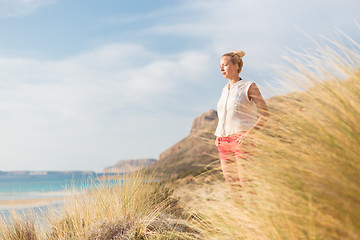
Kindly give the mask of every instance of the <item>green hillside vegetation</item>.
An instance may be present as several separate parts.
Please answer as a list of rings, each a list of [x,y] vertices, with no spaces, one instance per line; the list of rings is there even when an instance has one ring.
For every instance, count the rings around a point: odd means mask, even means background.
[[[199,128],[201,133],[191,134],[192,142],[184,143],[168,150],[156,164],[165,163],[155,169],[165,172],[164,177],[172,175],[170,169],[181,169],[174,174],[177,180],[149,181],[150,175],[131,175],[119,180],[119,186],[110,188],[105,185],[93,191],[87,191],[80,195],[75,195],[66,202],[64,210],[54,216],[47,216],[48,227],[39,230],[31,220],[24,221],[14,214],[12,223],[3,222],[0,226],[0,239],[250,239],[360,239],[360,129],[358,123],[360,119],[360,46],[350,39],[344,43],[330,42],[331,46],[319,47],[315,52],[296,54],[288,58],[290,65],[285,67],[282,73],[285,82],[290,84],[287,89],[299,89],[283,96],[278,96],[267,100],[271,115],[265,127],[253,135],[253,142],[249,141],[247,145],[254,156],[243,161],[247,182],[243,204],[233,204],[219,170],[219,164],[213,151],[214,145],[210,129]],[[200,165],[203,170],[198,172],[191,177],[193,181],[186,181],[178,176],[190,175],[185,172]],[[196,150],[195,159],[185,152],[192,147]],[[184,163],[191,163],[189,167]]]

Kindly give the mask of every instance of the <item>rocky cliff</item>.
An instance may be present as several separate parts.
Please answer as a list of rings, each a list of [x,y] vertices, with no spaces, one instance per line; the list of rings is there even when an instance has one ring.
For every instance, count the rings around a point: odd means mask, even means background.
[[[147,158],[145,159],[123,160],[118,161],[114,166],[106,167],[104,168],[103,173],[127,173],[131,172],[136,171],[143,168],[148,166],[153,163],[156,162],[156,159],[151,159]]]
[[[160,175],[163,175],[177,177],[193,174],[206,168],[212,168],[214,161],[218,165],[218,154],[217,149],[214,143],[215,137],[213,134],[218,120],[216,110],[209,110],[198,117],[193,121],[190,134],[182,140],[160,154],[158,161],[152,165]]]

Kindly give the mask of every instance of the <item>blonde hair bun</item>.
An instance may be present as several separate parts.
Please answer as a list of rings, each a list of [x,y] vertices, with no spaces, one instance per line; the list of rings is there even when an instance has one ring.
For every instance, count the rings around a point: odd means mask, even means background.
[[[243,51],[233,51],[231,52],[237,55],[241,58],[243,58],[245,56],[245,52]]]
[[[243,62],[242,58],[245,56],[245,52],[243,51],[231,51],[233,52],[226,53],[222,56],[225,56],[230,57],[230,61],[234,64],[237,64],[239,66],[238,71],[240,73],[243,66]]]

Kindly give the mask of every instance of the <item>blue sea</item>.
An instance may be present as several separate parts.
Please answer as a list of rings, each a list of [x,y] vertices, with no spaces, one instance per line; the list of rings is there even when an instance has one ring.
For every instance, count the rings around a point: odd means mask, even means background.
[[[29,172],[25,173],[14,173],[0,174],[0,200],[25,199],[55,197],[61,195],[66,191],[72,188],[80,188],[86,185],[90,181],[94,180],[100,175],[90,172],[86,173],[80,172],[71,172],[67,173],[57,172],[44,172],[36,173]]]
[[[0,215],[6,216],[9,215],[10,210],[13,209],[20,211],[34,210],[36,212],[40,212],[49,207],[54,207],[58,208],[62,206],[62,199],[73,191],[85,189],[95,185],[99,182],[98,177],[103,177],[102,173],[98,174],[91,172],[0,172]],[[17,205],[12,206],[1,203],[1,200],[15,200],[48,199],[51,198],[59,198],[59,201],[54,201],[50,206],[46,205],[26,206]]]

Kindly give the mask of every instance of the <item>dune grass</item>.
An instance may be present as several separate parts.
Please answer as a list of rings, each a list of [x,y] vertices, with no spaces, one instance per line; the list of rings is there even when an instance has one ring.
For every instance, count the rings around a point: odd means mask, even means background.
[[[195,236],[200,234],[188,224],[187,220],[190,216],[186,211],[179,206],[178,199],[172,197],[172,193],[171,184],[161,181],[156,181],[147,175],[138,172],[135,174],[128,174],[120,178],[112,179],[111,185],[107,180],[102,184],[94,184],[91,189],[88,185],[82,192],[75,191],[70,198],[67,198],[62,209],[47,212],[43,224],[47,228],[37,229],[37,223],[31,216],[27,215],[23,217],[18,213],[11,214],[11,220],[0,222],[0,239],[57,239],[95,239],[99,240],[118,239],[197,239]]]
[[[47,235],[46,239],[137,239],[193,239],[194,232],[186,223],[187,214],[178,205],[178,200],[171,197],[172,191],[167,183],[154,181],[150,181],[149,176],[138,173],[126,176],[118,180],[117,186],[98,186],[97,189],[75,197],[66,203],[64,210],[59,217],[50,220],[51,234]]]
[[[36,229],[35,224],[36,226],[35,221],[32,215],[30,214],[20,214],[16,212],[13,210],[10,214],[10,219],[5,219],[4,217],[0,218],[0,239],[3,240],[12,240],[23,239],[32,240],[36,240],[39,238],[37,238],[39,229]]]

